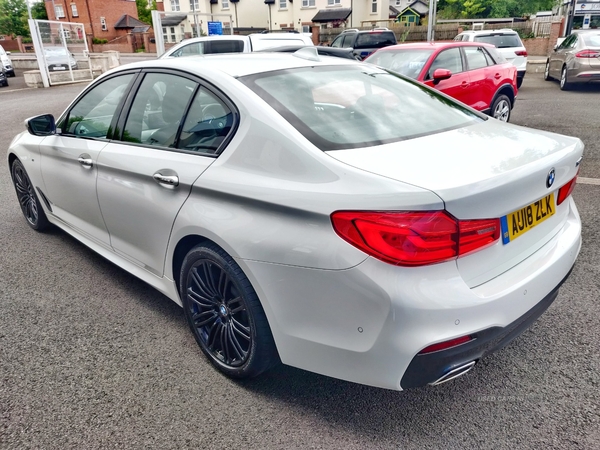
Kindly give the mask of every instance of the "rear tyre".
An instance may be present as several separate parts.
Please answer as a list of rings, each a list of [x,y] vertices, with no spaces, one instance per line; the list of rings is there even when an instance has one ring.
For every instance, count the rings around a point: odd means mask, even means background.
[[[267,319],[259,300],[247,277],[239,266],[223,249],[212,243],[197,245],[184,258],[180,276],[180,294],[187,320],[196,340],[203,352],[214,366],[229,377],[241,379],[255,377],[278,363],[279,359]]]
[[[550,81],[554,79],[549,75],[549,61],[547,61],[545,66],[544,73],[544,80],[546,81]]]
[[[19,160],[15,160],[12,165],[11,170],[12,179],[17,195],[22,212],[29,226],[37,231],[42,231],[49,228],[50,224],[36,194],[35,189],[32,184],[23,165]]]
[[[508,122],[510,118],[511,113],[512,103],[510,99],[506,95],[502,94],[502,95],[497,96],[493,103],[491,111],[492,111],[492,117],[504,122]]]
[[[570,83],[568,82],[568,78],[567,67],[563,66],[561,74],[560,83],[560,89],[564,91],[566,91],[570,89]]]

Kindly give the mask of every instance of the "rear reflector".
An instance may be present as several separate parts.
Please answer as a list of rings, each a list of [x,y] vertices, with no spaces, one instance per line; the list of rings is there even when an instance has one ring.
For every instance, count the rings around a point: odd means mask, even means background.
[[[450,260],[490,245],[500,237],[500,219],[469,220],[458,220],[445,211],[385,212],[339,211],[331,215],[333,228],[340,237],[367,254],[390,264],[404,266],[422,266]]]
[[[577,174],[575,177],[566,184],[561,187],[558,192],[557,205],[559,205],[562,203],[570,196],[574,189],[576,184],[577,176]]]
[[[448,349],[465,343],[470,341],[474,339],[472,336],[468,335],[464,336],[450,340],[434,344],[427,347],[420,351],[418,354],[425,354]]]
[[[527,51],[523,50],[519,51],[515,51],[515,54],[518,56],[524,56],[524,57],[528,56],[528,55]]]
[[[578,58],[599,58],[600,56],[600,52],[596,50],[592,50],[586,49],[588,50],[582,50],[574,55]]]

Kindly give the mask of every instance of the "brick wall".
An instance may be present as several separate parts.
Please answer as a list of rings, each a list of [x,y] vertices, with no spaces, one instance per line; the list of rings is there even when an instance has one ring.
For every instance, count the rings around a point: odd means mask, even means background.
[[[542,38],[523,39],[523,43],[529,55],[534,56],[547,56],[552,52],[558,38],[562,32],[564,19],[560,20],[562,21],[553,22],[551,26],[550,37]]]

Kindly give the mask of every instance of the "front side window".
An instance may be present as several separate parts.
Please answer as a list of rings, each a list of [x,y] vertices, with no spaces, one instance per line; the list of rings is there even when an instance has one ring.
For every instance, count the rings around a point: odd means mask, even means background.
[[[194,81],[176,75],[151,73],[146,75],[136,95],[127,118],[122,137],[123,141],[163,147],[175,147],[177,134],[185,112],[190,100],[196,89],[197,85]]]
[[[69,112],[65,120],[59,126],[62,130],[62,134],[80,137],[104,139],[108,135],[115,111],[122,100],[127,88],[134,76],[132,73],[111,78],[95,86],[82,97]]]
[[[317,66],[262,73],[241,77],[240,81],[260,96],[294,127],[316,146],[322,150],[331,150],[368,147],[419,137],[466,126],[485,119],[475,112],[416,82],[410,82],[384,70],[365,66]]]
[[[452,48],[443,51],[439,53],[432,63],[429,69],[427,74],[426,79],[430,79],[433,78],[433,74],[436,69],[445,69],[450,70],[453,74],[463,72],[463,68],[461,54],[459,48]]]

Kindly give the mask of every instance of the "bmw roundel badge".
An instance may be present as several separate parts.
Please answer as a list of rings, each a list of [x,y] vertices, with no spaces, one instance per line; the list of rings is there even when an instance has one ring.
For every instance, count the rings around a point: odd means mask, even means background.
[[[549,188],[553,185],[555,178],[555,170],[553,167],[549,172],[547,176],[546,183],[547,188]]]

